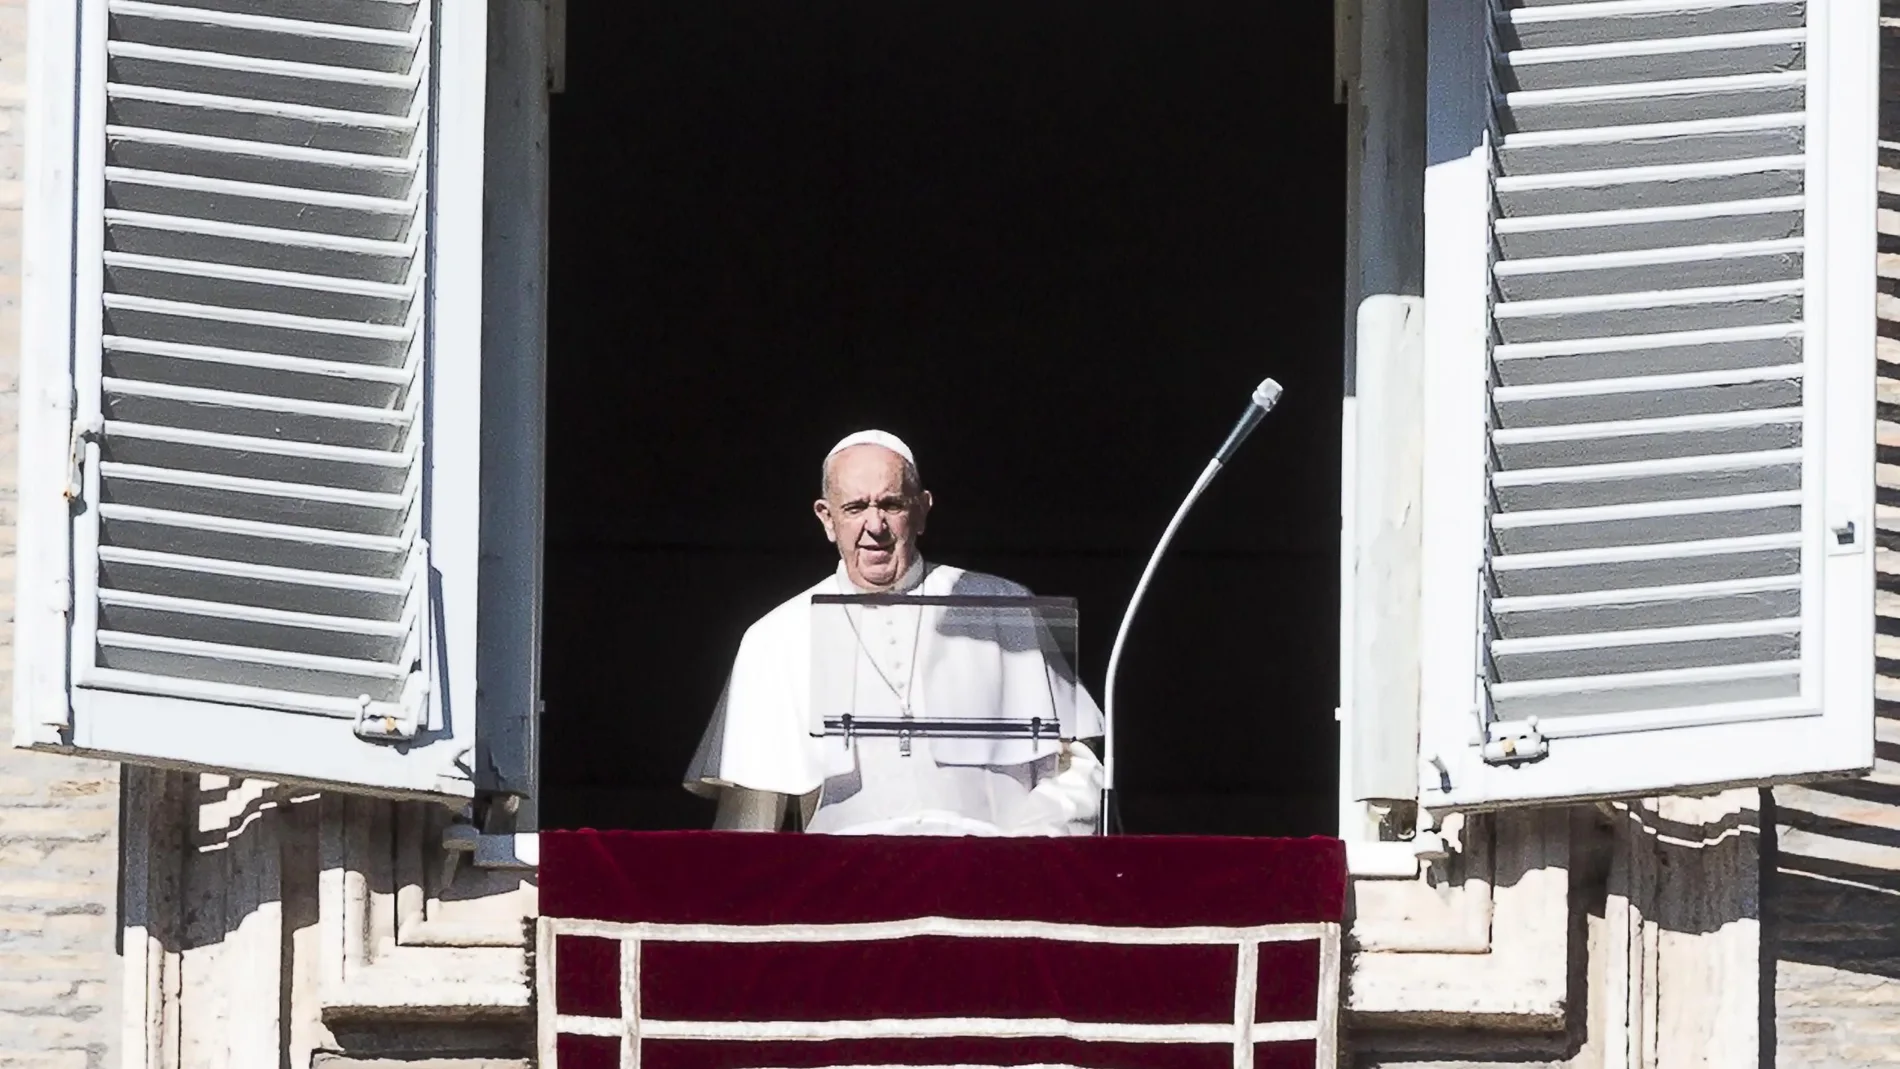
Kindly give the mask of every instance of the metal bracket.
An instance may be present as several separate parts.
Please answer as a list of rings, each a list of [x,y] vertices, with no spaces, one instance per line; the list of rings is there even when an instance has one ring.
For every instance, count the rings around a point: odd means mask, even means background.
[[[1428,809],[1421,806],[1416,811],[1411,842],[1414,855],[1421,862],[1428,863],[1449,860],[1454,848],[1442,830],[1435,815]]]
[[[1410,842],[1414,856],[1422,862],[1445,861],[1451,856],[1451,848],[1442,835],[1436,832],[1418,832]]]
[[[443,848],[451,857],[468,854],[472,865],[479,869],[536,869],[539,863],[538,836],[534,833],[512,833],[498,834],[482,833],[472,825],[457,823],[445,828]]]

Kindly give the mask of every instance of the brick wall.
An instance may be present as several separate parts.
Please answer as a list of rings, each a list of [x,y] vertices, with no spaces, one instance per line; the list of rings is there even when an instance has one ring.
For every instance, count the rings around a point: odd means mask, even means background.
[[[1767,944],[1772,965],[1777,1065],[1833,1069],[1900,1065],[1900,147],[1900,39],[1900,0],[1882,0],[1882,47],[1879,314],[1877,595],[1877,769],[1867,780],[1775,790],[1776,858],[1767,879]]]
[[[113,1049],[117,1034],[118,958],[115,949],[117,768],[109,764],[13,751],[9,746],[11,687],[18,375],[23,123],[25,88],[25,0],[0,0],[0,1066],[27,1069],[101,1069],[118,1064]]]

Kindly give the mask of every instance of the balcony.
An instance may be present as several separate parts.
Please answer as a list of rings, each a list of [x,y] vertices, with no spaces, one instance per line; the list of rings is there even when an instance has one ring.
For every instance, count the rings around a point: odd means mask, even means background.
[[[1062,1065],[1271,1069],[1335,1065],[1346,863],[1337,841],[1227,838],[985,839],[561,831],[541,835],[541,906],[536,955],[540,1064],[546,1069],[700,1069],[893,1065]]]

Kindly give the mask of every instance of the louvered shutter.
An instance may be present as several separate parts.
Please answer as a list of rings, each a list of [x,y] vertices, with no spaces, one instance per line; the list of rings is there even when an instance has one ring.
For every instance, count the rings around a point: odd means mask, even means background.
[[[39,382],[55,383],[63,355],[71,383],[64,493],[70,500],[69,702],[54,708],[30,685],[15,718],[27,742],[162,762],[405,792],[466,794],[474,698],[470,662],[478,495],[481,182],[485,6],[478,0],[87,0],[73,12],[39,16],[39,28],[75,39],[70,148],[60,143],[56,101],[42,118],[36,207],[59,203],[50,155],[70,151],[71,331],[65,351],[31,353]],[[44,225],[33,240],[42,248],[58,238]]]
[[[1440,806],[1654,793],[1849,772],[1871,766],[1876,7],[1872,0],[1592,0],[1454,0],[1433,5],[1427,193],[1428,590],[1422,799]]]

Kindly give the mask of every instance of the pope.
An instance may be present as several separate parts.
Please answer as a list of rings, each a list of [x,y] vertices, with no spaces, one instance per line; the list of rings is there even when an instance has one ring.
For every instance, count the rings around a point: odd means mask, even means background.
[[[1102,767],[1082,740],[1102,735],[1102,714],[1041,625],[1024,641],[1025,629],[996,622],[1000,615],[957,606],[1014,605],[1030,591],[1004,578],[924,561],[917,548],[933,504],[908,445],[885,431],[864,431],[844,438],[825,456],[815,515],[840,558],[833,574],[778,606],[751,626],[742,638],[729,678],[684,779],[687,790],[717,799],[715,829],[776,831],[794,800],[805,832],[841,834],[1087,835],[1095,833]],[[822,692],[847,694],[860,719],[1022,720],[1032,715],[1060,727],[1029,736],[1000,730],[955,736],[925,732],[909,737],[825,734],[813,709],[814,678]],[[876,605],[813,601],[813,595],[891,595]],[[828,680],[825,664],[843,650],[842,683]],[[903,602],[916,594],[958,599],[911,607]]]

